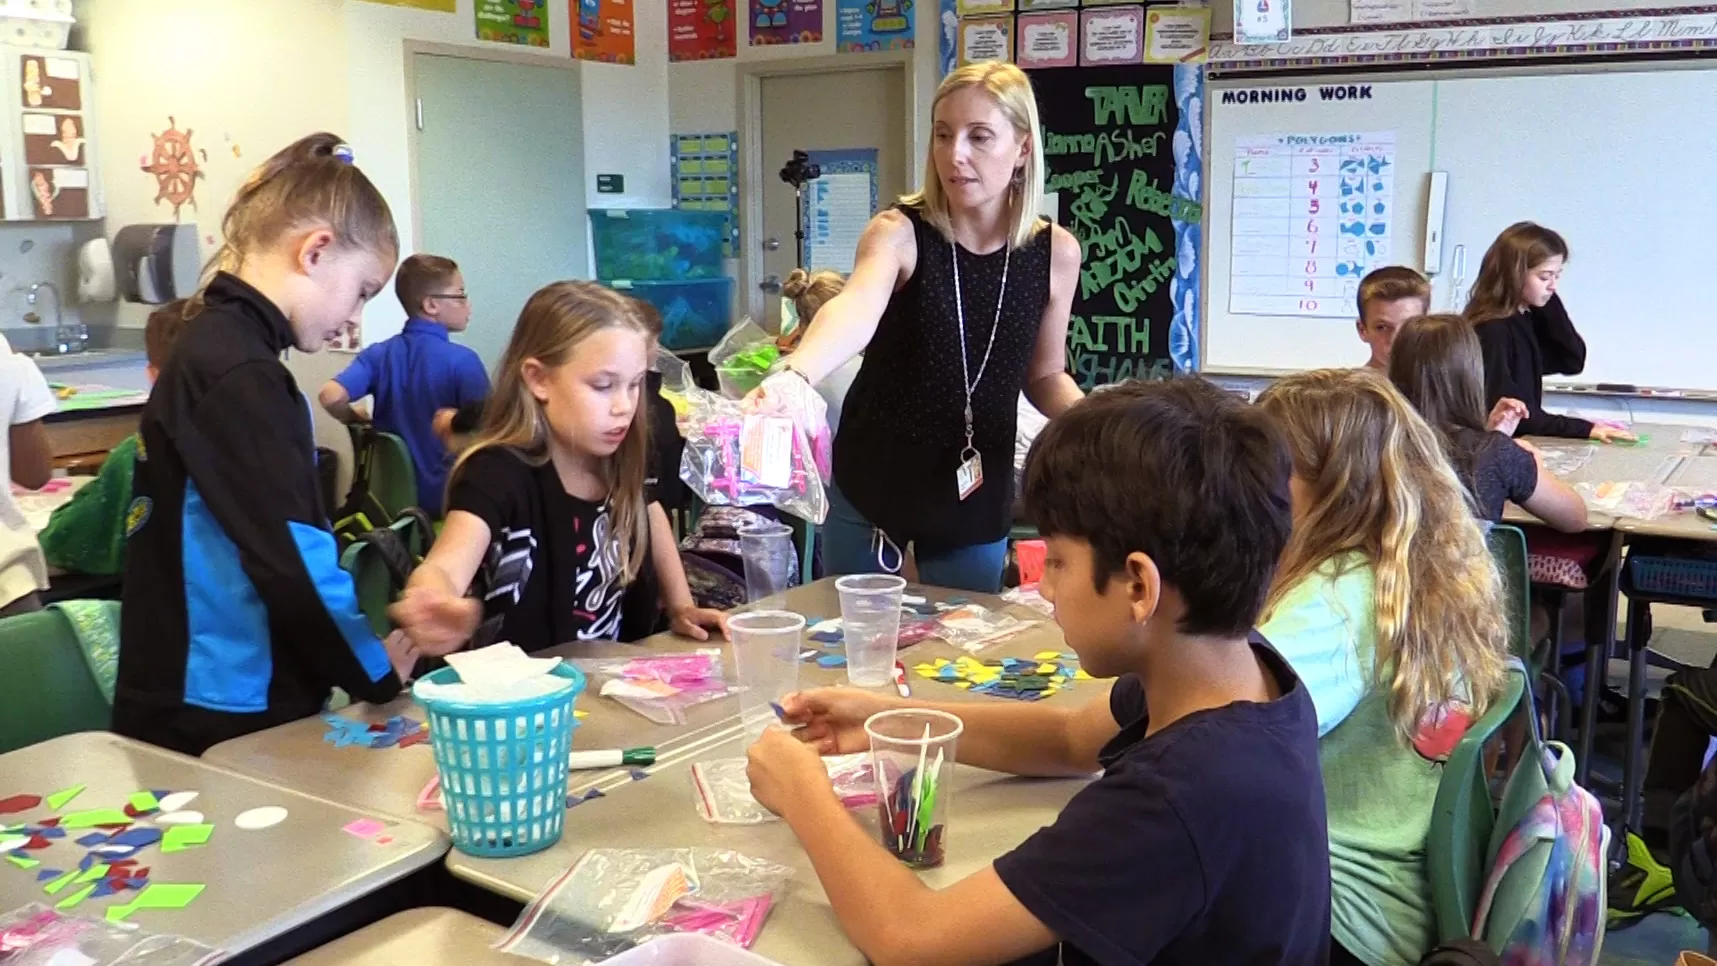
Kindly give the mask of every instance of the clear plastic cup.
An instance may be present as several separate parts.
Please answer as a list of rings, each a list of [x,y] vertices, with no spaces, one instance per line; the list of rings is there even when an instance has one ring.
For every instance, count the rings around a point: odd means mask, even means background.
[[[796,613],[766,610],[737,614],[729,619],[729,630],[740,692],[740,714],[748,736],[754,739],[778,719],[773,706],[798,689],[799,658],[806,622],[804,617]]]
[[[865,724],[878,786],[878,813],[882,843],[891,853],[913,868],[932,868],[944,864],[958,738],[964,727],[959,718],[948,713],[925,709],[899,709],[872,715]]]
[[[836,583],[840,606],[849,682],[858,688],[882,688],[891,685],[898,641],[902,598],[906,583],[902,577],[890,575],[852,575],[839,578]]]
[[[755,602],[790,590],[794,562],[797,552],[792,539],[793,529],[785,523],[766,521],[740,527],[738,531],[744,568],[748,602]]]

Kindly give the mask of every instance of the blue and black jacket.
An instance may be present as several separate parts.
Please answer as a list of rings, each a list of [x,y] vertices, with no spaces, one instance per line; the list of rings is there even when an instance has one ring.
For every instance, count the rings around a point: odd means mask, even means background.
[[[121,645],[113,731],[196,756],[215,743],[318,713],[336,685],[358,700],[386,702],[401,689],[387,654],[358,609],[352,579],[341,569],[317,485],[313,434],[307,402],[279,357],[294,341],[289,321],[265,295],[224,272],[207,289],[207,304],[178,340],[142,414],[128,534]]]

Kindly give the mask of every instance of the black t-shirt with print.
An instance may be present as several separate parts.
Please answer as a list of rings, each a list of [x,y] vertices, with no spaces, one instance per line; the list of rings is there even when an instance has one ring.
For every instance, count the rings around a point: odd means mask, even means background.
[[[506,640],[528,652],[578,640],[634,640],[654,632],[659,610],[657,589],[646,548],[638,580],[625,585],[609,507],[568,495],[551,463],[533,467],[510,448],[490,447],[469,457],[449,493],[448,509],[472,513],[488,525],[492,541],[471,588],[484,604],[484,625],[473,641],[474,647]]]

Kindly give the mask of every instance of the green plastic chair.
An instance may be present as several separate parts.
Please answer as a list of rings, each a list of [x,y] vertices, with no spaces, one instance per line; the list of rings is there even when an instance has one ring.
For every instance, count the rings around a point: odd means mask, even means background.
[[[1485,768],[1484,745],[1522,705],[1526,690],[1526,673],[1521,666],[1510,666],[1502,693],[1481,719],[1471,725],[1447,761],[1437,790],[1426,851],[1439,943],[1469,937],[1479,895],[1483,888],[1496,813]]]
[[[81,731],[104,731],[110,728],[112,711],[90,670],[69,620],[58,609],[49,609],[0,619],[0,659],[7,672],[0,676],[0,755],[53,738]]]
[[[1514,525],[1496,524],[1491,526],[1487,536],[1487,546],[1502,576],[1509,615],[1509,651],[1529,667],[1533,667],[1530,633],[1530,582],[1527,558],[1527,546],[1524,532]]]
[[[380,549],[361,539],[346,548],[340,559],[340,566],[352,577],[359,608],[377,637],[384,637],[394,629],[386,610],[395,600],[407,574],[395,574]],[[405,516],[391,523],[390,528],[401,535],[415,560],[423,557],[432,541],[421,530],[415,517]]]
[[[404,509],[420,506],[414,464],[403,438],[363,425],[349,426],[355,466],[354,480],[368,478],[368,499],[361,512],[379,511],[380,518],[369,521],[372,526],[384,526],[395,520]]]

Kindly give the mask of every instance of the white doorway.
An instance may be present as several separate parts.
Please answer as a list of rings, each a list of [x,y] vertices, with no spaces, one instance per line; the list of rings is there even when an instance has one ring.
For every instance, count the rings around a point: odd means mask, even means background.
[[[910,64],[908,58],[880,55],[854,64],[850,58],[775,62],[743,66],[741,160],[745,204],[742,216],[742,310],[774,329],[779,323],[779,284],[797,264],[795,191],[778,174],[796,149],[811,152],[873,148],[877,153],[878,171],[876,196],[878,208],[886,208],[914,185],[916,122]]]

